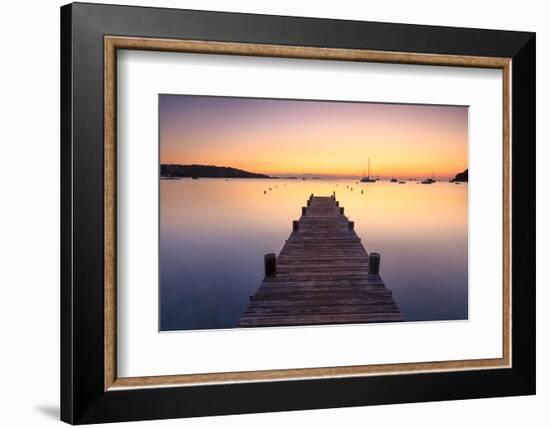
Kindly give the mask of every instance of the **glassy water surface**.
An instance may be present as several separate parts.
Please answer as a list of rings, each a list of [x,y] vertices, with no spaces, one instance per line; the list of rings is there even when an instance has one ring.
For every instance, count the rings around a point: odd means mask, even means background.
[[[357,184],[355,180],[186,179],[160,181],[160,330],[215,329],[234,328],[248,301],[263,280],[263,255],[270,252],[279,253],[292,230],[292,220],[298,219],[309,195],[328,196],[335,192],[349,219],[355,222],[355,229],[367,250],[381,253],[381,275],[407,321],[468,319],[468,270],[467,183],[457,184],[443,182],[427,185],[410,182],[400,184],[383,181]]]

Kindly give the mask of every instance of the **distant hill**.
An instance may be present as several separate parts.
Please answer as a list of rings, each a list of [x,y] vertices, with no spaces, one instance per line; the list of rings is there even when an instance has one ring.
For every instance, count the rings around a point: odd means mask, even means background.
[[[254,173],[235,168],[193,164],[191,165],[167,164],[161,164],[161,169],[160,174],[162,178],[181,177],[214,178],[273,178],[267,175]]]
[[[451,180],[454,182],[468,182],[468,169],[466,169],[466,170],[460,173],[456,174],[456,176]]]

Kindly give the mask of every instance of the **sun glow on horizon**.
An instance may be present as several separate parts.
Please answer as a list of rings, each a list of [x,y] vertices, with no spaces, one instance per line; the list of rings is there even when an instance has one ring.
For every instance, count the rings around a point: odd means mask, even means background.
[[[326,101],[314,101],[175,95],[160,95],[159,99],[160,123],[160,163],[226,166],[276,176],[361,177],[370,157],[370,176],[406,178],[420,178],[434,175],[441,178],[450,178],[468,167],[468,108],[463,106],[439,106]]]

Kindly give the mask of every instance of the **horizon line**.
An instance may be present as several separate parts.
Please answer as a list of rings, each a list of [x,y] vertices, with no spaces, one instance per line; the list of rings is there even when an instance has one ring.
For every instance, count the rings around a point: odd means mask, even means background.
[[[162,162],[158,165],[198,166],[204,167],[227,168],[231,168],[246,172],[281,178],[295,177],[300,178],[306,177],[329,178],[337,178],[360,179],[366,177],[366,175],[350,173],[343,173],[311,172],[291,172],[287,171],[277,172],[266,172],[240,168],[232,166],[194,163],[184,163]],[[469,169],[468,166],[456,172],[437,173],[433,170],[414,173],[400,173],[392,174],[385,171],[382,175],[375,172],[370,175],[371,178],[378,177],[383,179],[388,178],[413,178],[437,176],[440,177],[452,177]]]

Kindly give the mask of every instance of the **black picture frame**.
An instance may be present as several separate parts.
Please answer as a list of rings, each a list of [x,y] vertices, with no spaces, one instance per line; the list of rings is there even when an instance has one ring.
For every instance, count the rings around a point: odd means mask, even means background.
[[[535,394],[535,112],[535,33],[291,17],[75,3],[61,7],[61,420],[76,424],[293,410]],[[356,377],[119,390],[104,390],[104,253],[104,160],[103,139],[104,35],[358,49],[436,54],[507,57],[512,58],[512,267],[512,368]]]

